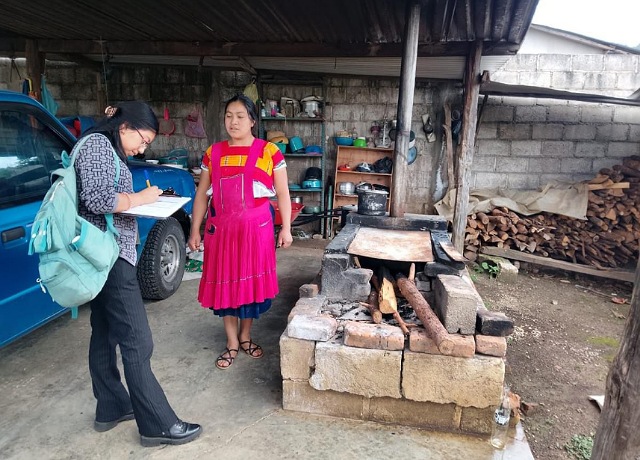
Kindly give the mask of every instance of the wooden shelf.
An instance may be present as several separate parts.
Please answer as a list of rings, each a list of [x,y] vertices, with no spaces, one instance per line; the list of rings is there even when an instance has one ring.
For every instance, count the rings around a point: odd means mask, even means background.
[[[391,188],[392,178],[392,174],[388,173],[364,172],[351,170],[347,171],[339,170],[338,166],[349,164],[351,168],[355,168],[359,163],[366,163],[372,165],[377,161],[386,157],[393,158],[393,149],[377,148],[370,148],[347,146],[338,146],[337,150],[334,191],[333,198],[333,207],[337,208],[341,206],[353,205],[357,205],[358,199],[357,194],[349,195],[339,193],[339,184],[342,182],[352,182],[355,186],[359,182],[365,182],[375,185],[380,185],[386,187]],[[389,209],[390,203],[390,197],[387,200],[387,209]]]

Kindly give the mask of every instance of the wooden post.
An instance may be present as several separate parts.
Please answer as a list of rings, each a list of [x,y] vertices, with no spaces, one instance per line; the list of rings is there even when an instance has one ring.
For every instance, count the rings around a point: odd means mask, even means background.
[[[31,80],[32,84],[33,95],[38,101],[42,102],[41,87],[41,77],[44,72],[45,54],[39,51],[37,40],[27,39],[25,43],[25,50],[27,74]]]
[[[397,111],[397,125],[390,195],[390,215],[394,217],[403,217],[406,209],[406,191],[410,186],[407,174],[408,146],[409,146],[415,85],[421,5],[420,1],[414,0],[408,2],[405,17],[405,31],[403,43],[403,55],[401,67],[398,110]]]
[[[622,341],[617,355],[607,377],[607,381],[605,402],[600,416],[591,458],[593,460],[621,460],[635,458],[640,451],[640,398],[640,261],[636,268],[635,279],[630,311],[628,316]]]
[[[458,173],[453,225],[453,243],[458,252],[463,253],[465,231],[467,219],[467,210],[469,198],[469,187],[471,168],[475,147],[475,136],[477,120],[477,108],[480,85],[479,80],[480,64],[483,48],[482,40],[477,40],[469,54],[465,71],[463,121],[461,143],[458,162]]]

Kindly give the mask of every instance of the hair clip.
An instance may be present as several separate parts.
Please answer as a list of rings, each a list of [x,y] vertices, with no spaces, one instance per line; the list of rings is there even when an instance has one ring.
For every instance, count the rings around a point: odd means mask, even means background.
[[[107,118],[111,118],[117,113],[118,109],[117,107],[109,106],[105,109],[105,114]]]

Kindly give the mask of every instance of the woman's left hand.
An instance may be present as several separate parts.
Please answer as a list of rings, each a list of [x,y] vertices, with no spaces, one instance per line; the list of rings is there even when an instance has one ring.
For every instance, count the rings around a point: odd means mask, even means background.
[[[278,248],[286,248],[290,246],[292,244],[293,240],[290,230],[281,229],[278,234],[277,245]]]

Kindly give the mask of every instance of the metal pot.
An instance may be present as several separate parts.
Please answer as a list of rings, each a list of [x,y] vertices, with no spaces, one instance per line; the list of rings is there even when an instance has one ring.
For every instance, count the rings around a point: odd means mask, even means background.
[[[303,108],[302,112],[303,111],[308,117],[313,118],[319,115],[320,115],[319,102],[317,101],[304,101],[302,102]]]
[[[291,196],[291,202],[293,203],[297,203],[302,204],[303,202],[303,197],[301,196]]]
[[[355,186],[353,182],[340,182],[338,185],[339,192],[346,195],[350,195],[355,193]]]

